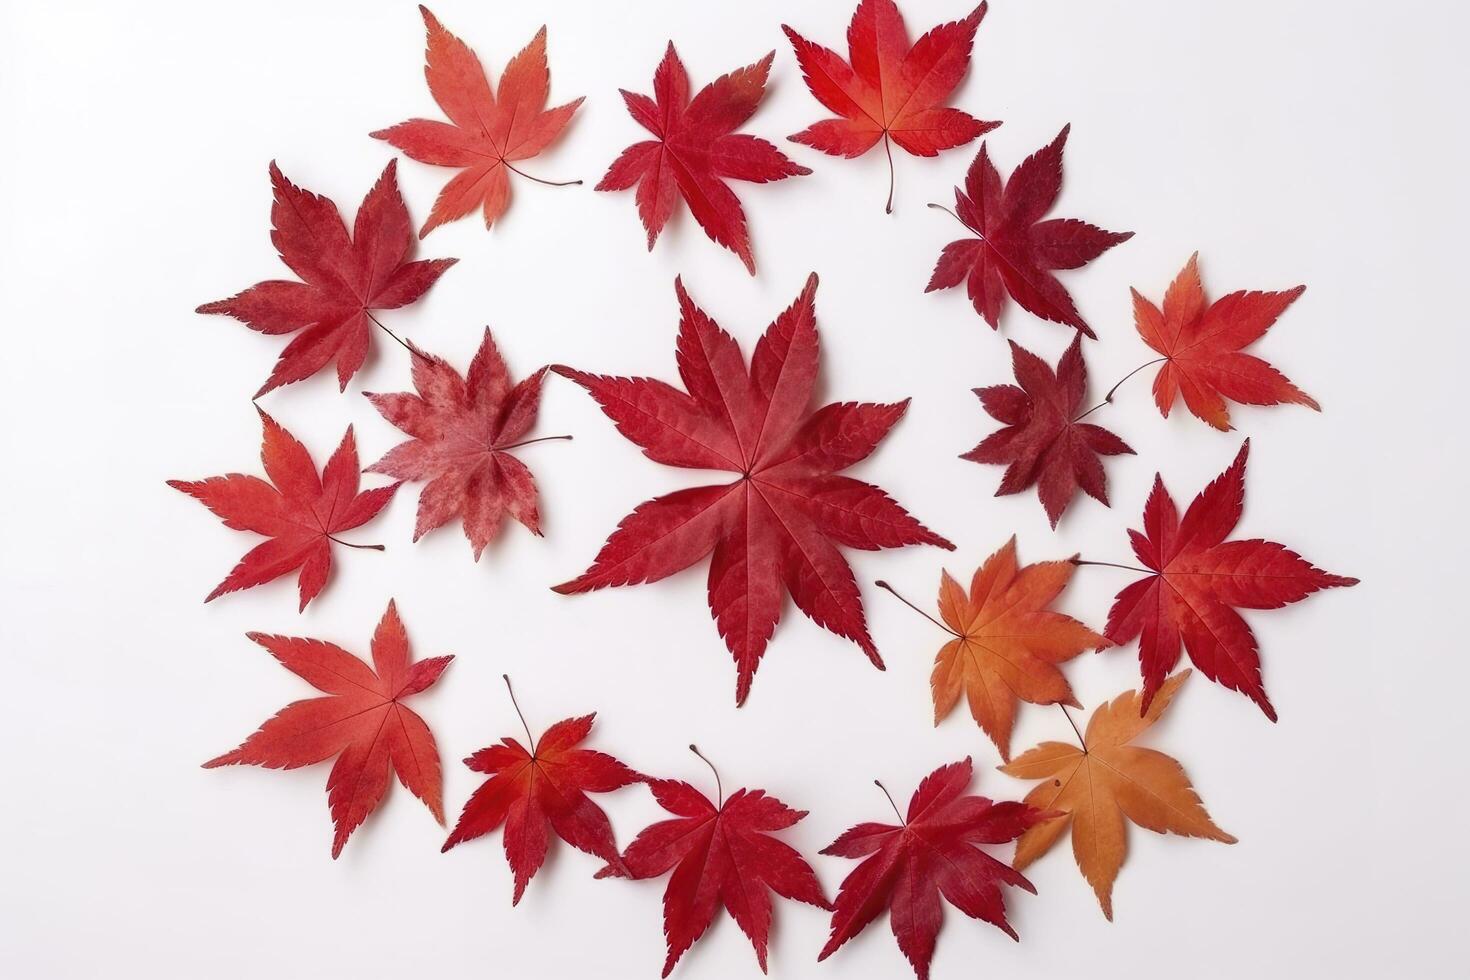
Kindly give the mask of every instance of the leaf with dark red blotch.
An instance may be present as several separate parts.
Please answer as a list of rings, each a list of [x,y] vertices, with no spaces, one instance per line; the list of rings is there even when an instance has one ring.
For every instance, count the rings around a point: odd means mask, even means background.
[[[318,640],[251,633],[248,637],[268,650],[285,667],[327,695],[293,702],[272,717],[235,749],[204,764],[204,769],[234,764],[291,770],[337,757],[327,781],[329,806],[335,830],[331,856],[338,857],[349,836],[378,807],[394,773],[404,786],[424,803],[442,826],[442,775],[435,738],[421,717],[402,702],[434,684],[454,657],[445,656],[413,663],[407,636],[392,600],[371,639],[372,667],[336,645]]]
[[[1202,675],[1253,700],[1273,722],[1278,717],[1264,690],[1255,635],[1236,609],[1274,609],[1296,602],[1321,589],[1356,585],[1359,580],[1326,573],[1281,544],[1259,539],[1226,541],[1243,514],[1248,439],[1229,468],[1193,500],[1182,518],[1158,475],[1143,512],[1144,531],[1129,531],[1136,557],[1152,574],[1125,587],[1115,598],[1105,631],[1107,638],[1120,646],[1138,638],[1143,681],[1140,710],[1145,712],[1185,650]]]
[[[820,359],[813,300],[818,278],[812,275],[798,299],[764,333],[747,368],[737,342],[698,307],[676,281],[681,314],[676,356],[684,392],[656,379],[607,377],[555,365],[553,370],[587,388],[622,434],[653,460],[676,467],[725,470],[739,474],[735,482],[682,489],[641,504],[619,524],[585,574],[554,588],[566,594],[660,580],[711,556],[708,595],[712,615],[737,664],[736,703],[742,703],[780,616],[785,593],[817,624],[856,643],[881,670],[882,662],[868,632],[857,582],[838,546],[872,550],[924,543],[952,549],[950,542],[928,530],[878,487],[837,474],[870,455],[905,411],[906,404],[837,403],[809,412]]]
[[[269,539],[248,552],[228,575],[205,599],[206,603],[225,593],[255,587],[299,569],[298,583],[301,611],[325,587],[331,568],[331,542],[342,544],[334,535],[360,526],[375,517],[392,497],[400,484],[359,492],[360,468],[351,426],[319,475],[306,448],[268,415],[258,409],[263,425],[262,461],[269,481],[237,473],[195,481],[168,481],[169,485],[199,500],[233,530],[252,531]],[[348,545],[382,551],[381,546]]]
[[[1034,485],[1054,529],[1079,489],[1108,506],[1106,473],[1099,457],[1135,452],[1110,430],[1079,420],[1087,388],[1087,373],[1077,334],[1062,356],[1055,373],[1043,360],[1012,341],[1013,371],[1019,385],[1000,385],[974,390],[987,414],[1006,425],[961,457],[977,463],[1007,465],[996,496],[1016,494]]]
[[[656,138],[629,145],[611,165],[595,190],[616,192],[637,186],[636,201],[650,251],[681,197],[710,239],[737,254],[753,276],[755,267],[744,210],[726,181],[737,180],[765,183],[812,172],[789,159],[768,141],[734,131],[750,119],[762,100],[774,54],[721,77],[690,98],[689,77],[671,42],[653,77],[654,97],[620,90],[631,117]]]
[[[1235,291],[1207,305],[1198,270],[1196,252],[1166,291],[1162,311],[1133,289],[1135,323],[1141,337],[1165,359],[1153,383],[1154,398],[1161,414],[1167,418],[1176,399],[1181,393],[1188,411],[1222,432],[1231,429],[1227,400],[1249,405],[1301,404],[1320,412],[1319,404],[1266,361],[1241,351],[1260,338],[1305,290],[1305,285],[1281,292]]]
[[[1067,125],[1050,144],[1028,157],[1003,184],[984,143],[969,169],[964,187],[956,189],[956,217],[977,237],[953,242],[943,248],[925,292],[966,284],[974,309],[996,329],[1008,295],[1037,317],[1074,327],[1089,337],[1096,337],[1053,271],[1080,268],[1114,246],[1131,238],[1133,232],[1113,233],[1076,219],[1041,219],[1052,207],[1061,189],[1064,146],[1070,130]]]
[[[358,210],[350,235],[334,202],[290,183],[273,162],[269,170],[274,191],[271,239],[281,259],[303,281],[269,280],[255,285],[230,298],[200,306],[196,313],[229,315],[257,331],[273,335],[298,333],[282,352],[270,376],[255,396],[311,376],[334,360],[341,390],[364,363],[371,345],[372,310],[397,309],[415,303],[457,259],[406,261],[413,241],[407,209],[397,185],[395,163],[391,161]]]
[[[531,441],[524,438],[536,421],[545,367],[515,385],[488,329],[465,377],[440,358],[414,349],[412,376],[417,393],[366,394],[385,419],[414,438],[396,446],[367,470],[406,480],[427,482],[420,494],[414,540],[459,516],[477,561],[508,513],[534,534],[541,534],[536,484],[530,470],[508,451]]]
[[[821,853],[864,861],[846,877],[838,893],[829,938],[817,959],[824,960],[889,908],[891,929],[919,979],[926,980],[943,916],[941,897],[969,917],[988,922],[1019,939],[1007,920],[1002,885],[1016,886],[1035,894],[1035,889],[1025,877],[976,846],[983,844],[1004,844],[1054,814],[1017,802],[994,802],[982,796],[964,795],[973,777],[969,758],[939,768],[925,778],[913,796],[901,826],[870,822],[854,825]]]

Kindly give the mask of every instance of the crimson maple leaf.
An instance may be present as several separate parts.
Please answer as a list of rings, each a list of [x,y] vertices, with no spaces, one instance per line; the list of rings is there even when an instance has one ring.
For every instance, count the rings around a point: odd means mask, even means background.
[[[262,410],[258,409],[263,425],[262,461],[269,481],[237,473],[195,481],[168,481],[168,485],[198,499],[230,528],[265,535],[269,539],[246,553],[224,580],[205,598],[206,603],[226,593],[257,586],[299,569],[298,584],[301,611],[325,587],[331,568],[331,543],[382,551],[382,545],[349,545],[334,536],[360,526],[375,517],[394,495],[399,483],[359,492],[360,468],[351,426],[319,475],[306,448]]]
[[[749,120],[762,100],[774,52],[757,63],[729,72],[690,97],[690,81],[671,41],[654,75],[654,98],[620,89],[632,119],[657,137],[628,146],[611,165],[595,190],[618,191],[637,186],[636,199],[650,251],[681,196],[710,239],[735,253],[753,276],[755,269],[743,207],[725,181],[740,180],[762,183],[808,174],[812,171],[790,160],[769,142],[734,130]]]
[[[1053,272],[1079,268],[1132,236],[1132,232],[1114,233],[1076,219],[1040,219],[1052,208],[1061,188],[1064,146],[1070,129],[1068,124],[1050,144],[1028,157],[1003,184],[984,143],[968,171],[963,189],[956,187],[956,218],[977,237],[952,242],[943,248],[925,292],[967,284],[968,294],[977,312],[996,329],[1008,294],[1035,316],[1074,327],[1089,337],[1096,337]]]
[[[848,30],[849,56],[846,61],[834,51],[810,42],[786,24],[783,29],[792,44],[806,84],[815,98],[838,117],[820,121],[789,138],[833,156],[853,158],[869,151],[882,139],[888,158],[890,181],[887,211],[892,212],[893,165],[890,141],[912,154],[927,157],[967,143],[1001,124],[977,120],[963,111],[943,105],[968,70],[974,36],[989,7],[983,2],[963,20],[938,25],[911,45],[903,18],[893,0],[860,0]]]
[[[1060,815],[1015,802],[994,802],[982,796],[964,795],[972,779],[972,762],[968,759],[937,768],[919,785],[899,826],[870,822],[857,824],[823,850],[823,854],[865,860],[846,877],[838,892],[829,938],[817,960],[824,960],[869,924],[888,906],[891,927],[899,946],[920,980],[926,980],[943,914],[941,896],[967,916],[988,922],[1019,939],[1007,920],[1001,885],[1017,886],[1035,894],[1035,888],[1023,875],[981,850],[977,845],[1011,842],[1032,826]]]
[[[1136,328],[1146,343],[1165,357],[1153,385],[1154,398],[1162,415],[1167,417],[1179,393],[1190,412],[1216,429],[1228,431],[1231,427],[1226,399],[1247,405],[1301,404],[1320,412],[1319,404],[1268,363],[1241,350],[1262,337],[1288,307],[1306,290],[1304,285],[1283,292],[1236,291],[1207,305],[1194,254],[1167,290],[1161,310],[1132,289]]]
[[[1236,608],[1275,609],[1296,602],[1321,589],[1355,585],[1359,580],[1323,572],[1283,545],[1259,539],[1225,541],[1242,516],[1249,440],[1245,441],[1231,466],[1193,500],[1182,518],[1158,475],[1144,509],[1144,531],[1129,531],[1134,553],[1151,574],[1120,590],[1111,609],[1104,634],[1115,644],[1125,644],[1137,637],[1144,683],[1140,711],[1144,713],[1179,660],[1182,646],[1197,669],[1208,678],[1253,700],[1273,722],[1278,717],[1263,688],[1256,638]]]
[[[1087,374],[1078,333],[1063,354],[1054,373],[1042,359],[1011,341],[1013,371],[1019,385],[1002,385],[973,389],[987,414],[1006,425],[961,457],[979,463],[1007,465],[996,496],[1015,494],[1035,485],[1053,529],[1079,489],[1108,506],[1106,474],[1099,456],[1133,454],[1133,450],[1110,430],[1079,420],[1086,412],[1079,413],[1087,390]]]
[[[642,448],[647,457],[670,466],[731,471],[740,475],[733,483],[684,489],[643,503],[621,521],[584,575],[554,588],[565,595],[611,586],[657,581],[712,555],[708,590],[710,609],[737,665],[736,703],[742,703],[778,620],[785,592],[817,624],[856,643],[881,670],[883,664],[867,630],[860,592],[838,545],[869,550],[925,543],[952,549],[950,542],[928,530],[879,488],[837,473],[868,456],[907,409],[907,401],[890,405],[838,403],[807,412],[820,362],[813,301],[818,277],[811,275],[798,299],[766,330],[747,369],[737,342],[692,302],[679,281],[675,283],[681,311],[676,361],[687,393],[655,379],[606,377],[554,365],[553,370],[587,388],[624,436]]]
[[[303,281],[265,280],[227,299],[197,307],[197,313],[228,315],[263,333],[274,335],[301,332],[283,349],[270,376],[255,396],[314,375],[335,358],[339,385],[342,390],[365,361],[370,345],[371,311],[400,308],[418,300],[457,259],[406,261],[413,239],[406,206],[397,185],[395,165],[391,160],[359,209],[350,235],[334,202],[288,182],[273,161],[269,169],[274,192],[271,239],[281,259]]]
[[[507,451],[532,441],[523,439],[535,421],[546,367],[514,385],[488,328],[465,378],[442,359],[414,348],[412,375],[417,394],[366,394],[386,420],[413,437],[395,447],[367,470],[405,480],[428,481],[420,494],[414,540],[459,515],[477,561],[507,513],[536,535],[540,534],[536,484],[530,470]]]
[[[424,5],[419,7],[427,29],[425,76],[433,98],[451,122],[416,118],[370,134],[395,146],[417,162],[461,169],[443,188],[418,236],[422,238],[439,225],[464,217],[480,207],[487,229],[506,212],[510,202],[509,171],[550,185],[519,170],[512,163],[536,156],[562,134],[583,98],[548,109],[550,77],[546,55],[546,29],[543,25],[531,42],[509,62],[495,91],[474,50],[445,28]]]
[[[328,696],[292,702],[263,724],[237,748],[205,763],[204,769],[230,765],[252,765],[278,769],[294,769],[337,757],[327,781],[329,807],[335,830],[331,857],[337,858],[351,833],[376,809],[388,787],[391,774],[424,803],[442,826],[442,776],[435,739],[423,719],[402,702],[433,685],[454,657],[448,655],[412,663],[407,634],[391,599],[371,641],[372,666],[334,644],[319,640],[252,633],[247,636],[268,650],[282,665]]]

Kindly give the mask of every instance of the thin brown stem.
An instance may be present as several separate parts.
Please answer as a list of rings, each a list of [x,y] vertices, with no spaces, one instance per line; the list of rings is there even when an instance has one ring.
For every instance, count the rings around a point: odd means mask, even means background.
[[[1087,745],[1083,735],[1067,709],[1067,705],[1058,703],[1058,704],[1072,728],[1084,753],[1087,753]]]
[[[1074,557],[1069,559],[1069,562],[1075,566],[1093,566],[1108,567],[1139,572],[1145,574],[1155,574],[1148,569],[1130,565],[1107,562],[1085,560]]]
[[[890,180],[887,202],[885,208],[885,213],[893,214],[893,199],[895,187],[895,173],[893,157],[891,151],[890,141],[888,131],[884,130],[884,147],[887,158]]]
[[[381,330],[406,350],[416,356],[424,356],[421,352],[406,342],[374,316],[372,312],[368,310],[364,310],[365,315]]]
[[[723,808],[723,792],[722,785],[718,771],[710,761],[700,751],[692,742],[688,748],[704,762],[711,770],[716,781],[718,798],[717,808]]]
[[[1145,363],[1132,370],[1116,383],[1108,392],[1102,401],[1075,417],[1072,421],[1077,422],[1108,404],[1112,403],[1115,394],[1122,384],[1138,373],[1146,368],[1159,363],[1168,359],[1167,357],[1160,357]]]
[[[889,584],[883,580],[877,580],[874,584],[888,592],[935,625],[959,639],[960,634],[922,610],[900,594]]]
[[[571,441],[574,437],[570,435],[559,435],[555,436],[541,437],[521,441],[507,446],[497,446],[492,448],[498,451],[505,451],[540,442],[561,440],[564,441]]]
[[[975,229],[971,228],[956,212],[941,204],[931,202],[927,206],[932,209],[936,209],[948,214],[968,230],[974,233]]]
[[[536,741],[517,702],[510,679],[507,673],[502,675],[510,697],[513,707],[522,723],[533,753]]]
[[[875,779],[874,784],[883,792],[901,825],[906,826],[906,821],[903,817],[892,796],[881,781]]]
[[[510,171],[535,182],[549,186],[558,187],[580,185],[584,183],[580,179],[558,182],[542,179],[526,173],[515,167],[507,161],[502,158],[501,163]]]
[[[330,540],[338,544],[351,548],[362,550],[372,550],[381,552],[386,550],[385,546],[381,544],[357,544],[345,541],[327,533],[326,537]]]

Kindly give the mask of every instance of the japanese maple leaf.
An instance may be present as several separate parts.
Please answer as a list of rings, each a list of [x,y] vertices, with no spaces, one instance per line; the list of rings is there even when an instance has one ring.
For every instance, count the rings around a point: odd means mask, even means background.
[[[784,593],[815,623],[856,643],[881,670],[883,664],[868,632],[860,592],[838,545],[869,550],[925,543],[953,549],[878,488],[838,473],[868,456],[902,415],[908,404],[836,403],[808,413],[820,359],[813,300],[818,278],[812,274],[800,296],[765,332],[747,369],[737,342],[692,302],[679,281],[675,283],[681,311],[676,357],[685,392],[654,379],[605,377],[557,365],[552,369],[587,388],[625,437],[641,447],[647,457],[670,466],[731,471],[739,475],[733,483],[686,488],[643,503],[621,521],[584,575],[554,588],[565,595],[611,586],[657,581],[711,556],[708,591],[711,613],[737,664],[736,701],[742,704],[781,612]]]
[[[1020,871],[1047,852],[1070,827],[1076,863],[1095,891],[1105,917],[1112,920],[1112,887],[1127,854],[1126,821],[1153,831],[1233,843],[1237,840],[1214,824],[1180,764],[1162,752],[1129,744],[1159,718],[1190,672],[1186,670],[1166,680],[1147,711],[1140,714],[1138,693],[1131,690],[1094,710],[1081,747],[1053,741],[1044,742],[999,769],[1020,779],[1044,780],[1025,797],[1026,804],[1061,814],[1027,830],[1019,839],[1014,864]]]
[[[955,636],[939,650],[931,678],[936,724],[950,713],[964,694],[973,717],[998,748],[1003,759],[1009,760],[1011,735],[1017,703],[1078,705],[1058,665],[1086,650],[1108,645],[1107,640],[1073,618],[1048,608],[1069,582],[1076,567],[1069,561],[1048,561],[1018,568],[1014,536],[975,572],[968,592],[946,571],[942,574],[938,607],[944,623]]]
[[[1296,602],[1321,589],[1355,585],[1359,580],[1327,573],[1279,543],[1258,539],[1226,541],[1242,516],[1248,439],[1229,468],[1194,498],[1182,518],[1158,475],[1144,508],[1144,532],[1129,530],[1134,552],[1150,574],[1120,590],[1111,609],[1105,631],[1107,638],[1120,646],[1138,638],[1143,681],[1141,709],[1146,711],[1180,658],[1181,646],[1204,676],[1253,700],[1273,722],[1278,717],[1264,690],[1255,636],[1236,608],[1275,609]]]
[[[407,636],[392,600],[371,639],[372,666],[334,644],[319,640],[250,633],[248,637],[268,650],[282,665],[327,695],[293,702],[267,721],[235,749],[205,763],[204,769],[234,764],[290,770],[337,757],[327,781],[329,807],[335,830],[331,857],[337,858],[351,833],[378,807],[394,773],[407,789],[422,801],[442,826],[442,775],[435,738],[422,718],[402,702],[434,684],[454,657],[444,656],[413,663]]]
[[[595,190],[618,191],[637,186],[636,199],[650,251],[681,197],[710,239],[735,253],[753,276],[755,268],[744,211],[726,181],[737,180],[765,183],[812,172],[789,159],[769,142],[734,130],[749,120],[762,100],[774,52],[756,63],[724,75],[690,98],[690,81],[671,41],[654,75],[654,98],[620,89],[631,117],[656,138],[632,144],[613,162]]]
[[[869,151],[882,139],[888,158],[890,182],[886,211],[893,212],[893,166],[890,142],[915,155],[929,157],[967,143],[1001,124],[977,120],[964,112],[944,105],[968,70],[974,36],[989,7],[984,1],[963,20],[940,24],[911,45],[901,13],[893,0],[860,0],[848,30],[849,57],[846,61],[832,50],[810,42],[786,24],[782,28],[792,44],[806,84],[814,97],[838,117],[822,120],[789,138],[830,155],[853,158]]]
[[[622,867],[607,814],[586,794],[609,792],[643,779],[640,775],[607,754],[579,747],[589,736],[595,713],[555,723],[536,741],[526,729],[529,749],[509,736],[463,760],[468,768],[490,776],[468,800],[442,851],[504,827],[504,849],[515,880],[512,904],[518,904],[529,881],[543,864],[549,847],[548,829],[573,847],[603,859],[620,872]]]
[[[336,534],[359,527],[377,515],[393,496],[399,484],[359,492],[360,468],[351,426],[319,475],[306,448],[267,414],[258,409],[263,425],[262,461],[269,481],[237,473],[195,481],[168,481],[169,485],[199,500],[231,529],[255,532],[269,538],[246,553],[223,581],[205,598],[206,603],[226,593],[258,586],[299,569],[298,582],[301,610],[324,589],[331,569],[331,541],[355,548],[382,550],[382,545],[352,545],[335,538]]]
[[[673,869],[664,893],[664,930],[668,951],[661,976],[667,977],[683,954],[706,932],[721,904],[751,941],[761,970],[766,972],[768,937],[773,914],[769,892],[826,910],[832,909],[811,867],[795,849],[771,835],[797,824],[808,813],[794,810],[763,790],[740,789],[714,803],[687,782],[648,778],[646,783],[659,804],[674,817],[651,825],[640,832],[621,857],[629,875],[636,879],[659,877]],[[605,868],[598,877],[616,872]]]
[[[504,214],[510,203],[509,172],[548,184],[517,169],[512,163],[535,157],[561,135],[583,98],[548,109],[550,77],[546,55],[546,27],[542,27],[528,45],[509,62],[495,91],[475,53],[459,38],[445,29],[426,7],[420,7],[427,31],[425,76],[432,96],[450,122],[416,118],[370,134],[395,146],[416,161],[461,169],[443,188],[418,236],[422,238],[435,228],[481,208],[487,230]]]
[[[977,312],[996,329],[1008,295],[1037,317],[1071,326],[1090,337],[1096,336],[1076,308],[1074,300],[1052,272],[1079,268],[1132,236],[1132,232],[1114,233],[1076,219],[1041,219],[1052,208],[1061,188],[1063,152],[1070,128],[1068,124],[1050,144],[1028,157],[1003,184],[984,143],[967,173],[964,189],[956,188],[956,218],[977,237],[952,242],[943,248],[925,292],[967,284],[968,294]]]
[[[406,261],[413,239],[406,207],[396,181],[395,163],[391,161],[358,210],[350,237],[334,202],[290,183],[273,162],[269,170],[274,191],[271,239],[281,259],[302,281],[265,280],[227,299],[199,306],[196,313],[229,315],[261,333],[276,335],[300,332],[282,351],[270,376],[255,396],[311,376],[334,360],[341,390],[364,363],[370,346],[370,324],[376,322],[371,311],[403,307],[417,301],[457,259]]]
[[[1267,362],[1241,350],[1262,337],[1288,307],[1306,290],[1304,285],[1282,292],[1236,291],[1207,305],[1194,254],[1167,290],[1161,310],[1132,289],[1135,324],[1145,342],[1163,356],[1164,363],[1155,378],[1152,390],[1160,412],[1167,417],[1179,393],[1190,412],[1216,429],[1228,431],[1231,427],[1226,399],[1248,405],[1302,404],[1320,412],[1320,405]]]
[[[994,803],[987,798],[964,794],[973,776],[969,758],[938,768],[920,783],[899,826],[867,821],[851,828],[820,853],[865,860],[844,879],[837,897],[829,938],[817,960],[824,960],[889,907],[890,924],[899,946],[920,980],[926,980],[943,914],[941,896],[967,916],[991,923],[1018,940],[1007,919],[1001,885],[1011,885],[1036,893],[1031,883],[1015,870],[981,850],[977,845],[1007,843],[1052,814],[1015,802]]]
[[[1108,506],[1107,480],[1100,456],[1133,454],[1133,450],[1110,430],[1080,421],[1087,388],[1087,374],[1078,334],[1059,360],[1055,373],[1042,359],[1011,341],[1013,371],[1019,385],[999,385],[974,390],[985,411],[1006,426],[990,435],[961,457],[978,463],[1007,465],[996,496],[1018,493],[1034,485],[1054,529],[1079,489]]]
[[[533,440],[523,439],[536,419],[545,367],[513,386],[504,362],[487,328],[466,378],[438,357],[414,349],[412,375],[417,394],[366,394],[386,420],[413,437],[392,449],[367,471],[426,483],[420,495],[414,540],[459,516],[477,561],[508,513],[534,534],[540,534],[536,484],[530,470],[508,451]]]

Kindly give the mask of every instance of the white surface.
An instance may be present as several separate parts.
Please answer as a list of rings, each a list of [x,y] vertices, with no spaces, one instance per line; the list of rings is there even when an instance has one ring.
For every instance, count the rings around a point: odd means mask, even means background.
[[[905,797],[934,765],[973,754],[980,792],[1014,798],[1027,787],[992,771],[998,754],[962,712],[933,729],[926,685],[938,631],[868,584],[881,575],[929,606],[942,564],[964,575],[1015,530],[1024,561],[1071,554],[1121,561],[1156,467],[1184,501],[1230,461],[1242,437],[1155,413],[1141,377],[1096,417],[1139,450],[1107,464],[1114,509],[1081,499],[1053,534],[1034,495],[992,499],[1000,471],[955,458],[993,428],[968,389],[1009,379],[1005,336],[1055,358],[1069,336],[1012,308],[997,337],[956,292],[921,293],[936,253],[958,230],[924,202],[949,199],[975,148],[898,162],[897,213],[885,217],[883,153],[849,163],[788,145],[813,176],[737,190],[751,218],[759,278],[681,216],[649,256],[631,196],[590,190],[618,150],[639,136],[615,89],[647,90],[666,39],[675,38],[697,85],[776,49],[772,91],[747,130],[777,139],[818,118],[778,24],[840,48],[851,4],[440,3],[435,10],[496,71],[547,20],[555,100],[589,96],[564,140],[527,168],[588,186],[556,190],[515,179],[512,210],[491,235],[470,219],[434,233],[418,254],[461,258],[422,304],[385,317],[393,327],[464,368],[487,321],[518,375],[548,361],[673,379],[674,274],[747,348],[815,266],[827,396],[915,402],[884,447],[860,469],[960,547],[852,555],[887,673],[788,607],[746,708],[733,708],[733,670],[704,605],[704,566],[661,584],[564,599],[544,587],[580,572],[618,519],[643,498],[700,478],[646,461],[573,385],[551,380],[537,433],[577,436],[523,451],[544,490],[545,540],[512,526],[477,566],[457,528],[410,545],[416,487],[353,539],[386,542],[387,554],[341,552],[332,583],[303,616],[290,581],[199,604],[251,541],[163,483],[256,467],[259,427],[249,402],[281,344],[192,308],[284,271],[269,246],[267,161],[351,211],[391,154],[367,132],[412,116],[438,116],[421,77],[422,29],[413,3],[6,4],[0,23],[0,259],[6,503],[0,513],[5,673],[0,972],[13,977],[656,977],[663,956],[659,883],[593,882],[595,860],[559,845],[516,910],[498,839],[439,854],[442,831],[400,786],[332,863],[323,766],[288,773],[198,768],[306,688],[242,636],[250,629],[326,637],[361,652],[389,596],[398,598],[418,655],[458,654],[443,683],[416,703],[440,739],[451,814],[478,782],[456,759],[519,728],[499,681],[508,670],[534,727],[596,708],[594,743],[646,771],[710,783],[685,744],[698,741],[731,785],[756,785],[813,814],[789,834],[832,892],[853,864],[814,853],[853,822],[887,816],[874,776]],[[1004,171],[1073,122],[1058,210],[1137,237],[1065,280],[1102,339],[1085,347],[1096,394],[1150,355],[1132,331],[1127,286],[1157,295],[1196,248],[1210,289],[1310,287],[1258,349],[1320,400],[1326,411],[1237,409],[1237,425],[1254,439],[1242,535],[1272,537],[1363,583],[1278,612],[1252,613],[1281,724],[1198,676],[1149,742],[1180,757],[1235,848],[1133,831],[1109,926],[1063,845],[1030,872],[1041,894],[1009,896],[1020,945],[948,909],[933,976],[1127,976],[1452,975],[1463,968],[1465,649],[1447,641],[1464,600],[1463,301],[1466,148],[1462,132],[1466,17],[1446,4],[995,2],[957,104],[1004,125],[989,141]],[[407,387],[405,354],[383,341],[344,396],[326,375],[269,395],[263,404],[323,458],[351,421],[369,461],[399,440],[360,394]],[[825,914],[779,903],[771,976],[904,977],[909,971],[882,920],[817,969]],[[724,915],[678,967],[682,979],[756,976],[748,942]],[[1066,672],[1089,707],[1137,683],[1135,652],[1079,658]],[[1097,626],[1128,573],[1084,569],[1063,605]],[[636,787],[601,799],[624,843],[659,811]],[[450,172],[403,160],[400,179],[419,220]],[[1057,709],[1024,707],[1013,744],[1070,736]],[[963,14],[963,0],[906,0],[911,29]]]

